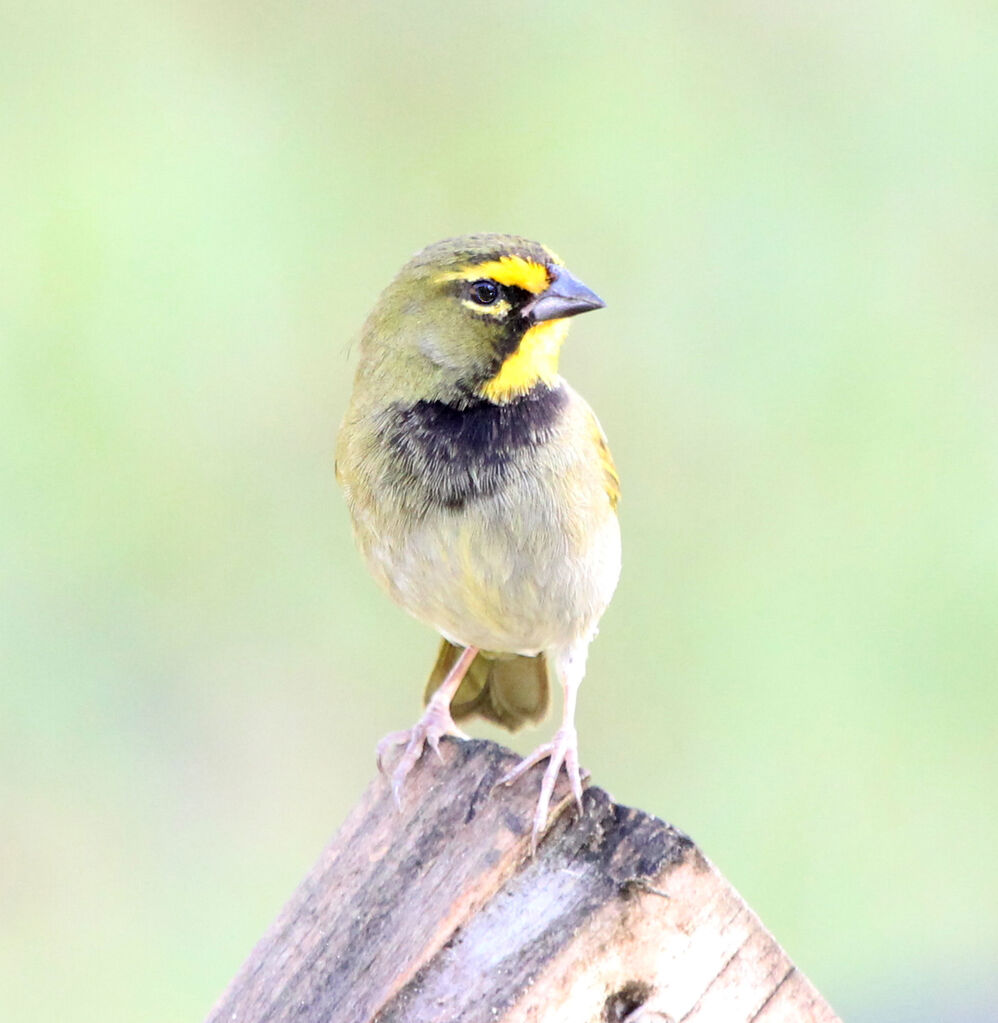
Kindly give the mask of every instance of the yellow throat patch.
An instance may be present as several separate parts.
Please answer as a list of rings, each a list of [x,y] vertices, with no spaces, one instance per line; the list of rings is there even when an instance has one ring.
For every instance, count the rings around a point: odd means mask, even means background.
[[[540,382],[552,386],[558,377],[558,363],[561,346],[568,332],[569,324],[566,318],[541,322],[525,332],[517,349],[504,361],[497,374],[483,385],[480,392],[485,398],[498,404],[504,404],[527,393]]]

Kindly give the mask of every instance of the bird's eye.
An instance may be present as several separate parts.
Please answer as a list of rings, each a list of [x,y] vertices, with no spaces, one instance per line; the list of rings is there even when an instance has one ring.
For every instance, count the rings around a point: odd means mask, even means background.
[[[495,303],[499,296],[499,286],[493,281],[484,279],[473,282],[470,288],[470,293],[473,300],[477,303],[484,306],[491,305]]]

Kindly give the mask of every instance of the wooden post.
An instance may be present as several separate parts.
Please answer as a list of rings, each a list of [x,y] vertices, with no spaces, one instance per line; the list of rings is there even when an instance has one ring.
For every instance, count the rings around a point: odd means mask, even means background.
[[[599,788],[586,789],[581,819],[564,785],[556,791],[555,822],[531,858],[528,835],[540,776],[537,770],[512,786],[492,791],[497,779],[516,762],[514,755],[491,742],[446,740],[442,763],[428,753],[407,780],[400,813],[383,778],[376,779],[212,1010],[208,1023],[548,1023],[776,1023],[780,1021],[836,1021],[837,1017],[734,890],[682,832],[640,811],[618,806]]]

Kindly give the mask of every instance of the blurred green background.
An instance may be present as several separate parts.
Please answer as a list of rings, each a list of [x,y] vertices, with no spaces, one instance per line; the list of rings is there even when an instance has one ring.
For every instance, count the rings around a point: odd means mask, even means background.
[[[199,1020],[372,776],[375,740],[413,720],[436,640],[378,593],[356,556],[332,470],[332,445],[353,374],[349,345],[381,287],[416,248],[472,229],[520,232],[547,242],[609,305],[574,325],[562,369],[599,412],[623,476],[624,575],[591,657],[579,718],[583,758],[599,785],[691,832],[843,1016],[880,1021],[993,1020],[998,1012],[998,273],[998,8],[970,2],[439,4],[6,3],[0,11],[0,488],[0,1014],[5,1020]],[[515,738],[524,752],[553,729]]]

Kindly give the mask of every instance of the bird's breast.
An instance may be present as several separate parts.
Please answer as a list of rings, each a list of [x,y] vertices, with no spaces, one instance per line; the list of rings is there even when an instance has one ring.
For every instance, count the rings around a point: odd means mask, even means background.
[[[420,401],[408,406],[391,406],[380,423],[380,437],[386,456],[386,485],[396,492],[408,490],[427,510],[434,507],[457,511],[474,500],[496,496],[510,480],[518,459],[528,451],[536,455],[551,439],[569,399],[565,388],[541,386],[509,403],[501,404],[479,399],[461,408],[438,401]]]
[[[504,406],[482,401],[461,410],[433,401],[381,411],[373,444],[365,445],[366,454],[348,473],[353,482],[351,505],[357,538],[371,572],[399,604],[455,642],[506,652],[535,652],[590,634],[612,595],[620,568],[620,534],[587,405],[565,385],[540,389]]]

